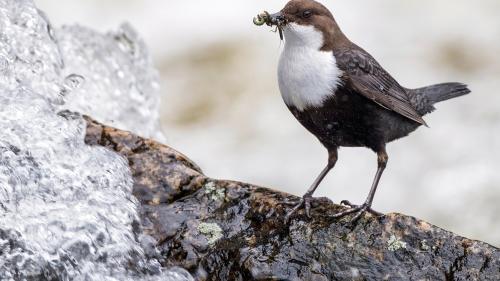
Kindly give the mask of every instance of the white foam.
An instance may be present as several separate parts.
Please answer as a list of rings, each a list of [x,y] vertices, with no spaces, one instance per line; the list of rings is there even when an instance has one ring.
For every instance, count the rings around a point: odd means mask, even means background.
[[[163,272],[157,260],[145,254],[131,225],[138,220],[136,199],[132,195],[132,180],[127,162],[114,152],[101,147],[90,147],[84,144],[85,123],[79,114],[59,113],[67,108],[100,117],[105,121],[114,120],[118,126],[146,135],[157,136],[158,100],[156,74],[144,45],[129,26],[123,26],[118,31],[104,35],[79,26],[53,30],[43,14],[38,11],[31,0],[0,0],[0,280],[50,279],[67,280],[192,280],[189,274],[179,269]]]

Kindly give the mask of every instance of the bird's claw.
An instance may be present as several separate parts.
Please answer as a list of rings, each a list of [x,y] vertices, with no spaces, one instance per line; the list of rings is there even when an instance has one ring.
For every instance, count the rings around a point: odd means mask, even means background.
[[[365,203],[361,205],[356,205],[351,203],[347,200],[343,200],[340,204],[351,207],[348,209],[333,215],[331,218],[338,219],[342,218],[348,215],[354,214],[354,217],[349,221],[352,223],[356,222],[363,214],[367,212],[372,214],[377,217],[385,215],[376,211],[371,208],[371,204]],[[301,209],[303,208],[305,209],[305,213],[308,218],[311,218],[311,205],[313,201],[319,199],[324,199],[322,198],[314,198],[310,195],[304,195],[299,201],[286,199],[280,203],[285,204],[283,205],[294,206],[291,210],[287,212],[284,219],[285,223],[288,223],[293,215]],[[325,198],[327,200],[331,202],[329,199]]]
[[[337,219],[339,219],[346,216],[351,214],[355,214],[353,218],[349,221],[353,223],[355,222],[366,212],[368,212],[378,217],[384,215],[381,213],[376,211],[371,208],[371,204],[365,203],[361,205],[355,205],[351,203],[347,200],[344,200],[340,202],[343,205],[349,206],[350,208],[344,211],[338,213],[332,216],[332,218]]]
[[[356,207],[358,205],[355,205],[351,203],[349,203],[351,202],[347,200],[343,200],[339,203],[342,205],[348,206],[352,208]]]
[[[291,216],[301,209],[301,208],[305,208],[305,213],[308,218],[311,218],[311,206],[317,205],[320,204],[331,204],[332,202],[329,198],[325,197],[312,197],[312,195],[305,194],[307,195],[302,196],[298,202],[289,200],[282,201],[282,204],[294,206],[293,207],[289,212],[288,211],[285,217],[285,223],[289,223]]]
[[[302,198],[298,200],[296,198],[290,199],[291,198],[287,198],[281,201],[279,201],[279,204],[289,206],[296,206],[302,199]]]
[[[286,205],[290,205],[295,206],[289,211],[288,211],[285,217],[285,223],[289,223],[291,216],[302,208],[306,209],[305,210],[306,215],[309,219],[311,217],[310,212],[311,206],[311,202],[313,199],[313,197],[309,195],[305,195],[300,199],[298,203],[296,202],[294,203],[288,200],[284,202],[282,202]]]

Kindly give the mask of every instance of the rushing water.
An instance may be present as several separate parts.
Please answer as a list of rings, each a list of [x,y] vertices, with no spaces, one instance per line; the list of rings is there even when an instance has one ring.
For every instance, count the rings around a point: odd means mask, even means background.
[[[158,133],[158,113],[157,76],[144,45],[129,26],[124,25],[117,31],[104,35],[80,26],[72,26],[54,30],[43,13],[36,8],[31,0],[0,0],[0,280],[192,280],[188,273],[180,269],[162,270],[154,248],[143,248],[152,238],[141,234],[137,214],[138,203],[131,194],[132,180],[126,161],[116,154],[101,147],[90,147],[84,144],[85,124],[81,116],[62,110],[69,109],[90,114],[98,119],[147,136],[163,137]]]

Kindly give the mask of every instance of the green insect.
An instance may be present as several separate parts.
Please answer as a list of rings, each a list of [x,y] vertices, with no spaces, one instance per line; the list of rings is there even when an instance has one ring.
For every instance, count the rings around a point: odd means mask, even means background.
[[[264,12],[260,14],[253,18],[253,23],[258,26],[261,26],[265,24],[268,24],[270,19],[270,14],[266,11],[264,11]]]

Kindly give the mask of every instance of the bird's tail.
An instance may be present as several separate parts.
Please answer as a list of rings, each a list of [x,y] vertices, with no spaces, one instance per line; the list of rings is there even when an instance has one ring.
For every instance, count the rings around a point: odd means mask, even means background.
[[[425,87],[413,90],[418,95],[424,96],[429,102],[429,103],[433,104],[450,99],[461,96],[465,95],[471,92],[465,84],[459,83],[441,83],[443,84],[438,84]]]

